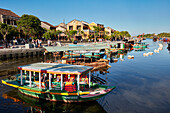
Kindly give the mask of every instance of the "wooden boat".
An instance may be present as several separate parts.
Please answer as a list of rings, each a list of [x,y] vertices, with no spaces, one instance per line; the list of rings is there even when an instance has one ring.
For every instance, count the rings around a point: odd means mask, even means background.
[[[87,111],[88,108],[88,112],[98,113],[99,112],[106,113],[106,112],[100,104],[96,101],[91,102],[87,104],[88,103],[81,103],[75,104],[69,103],[65,104],[63,103],[53,102],[49,104],[47,100],[46,102],[41,100],[42,99],[38,99],[28,96],[24,96],[26,95],[22,94],[16,90],[11,90],[7,92],[4,92],[2,95],[2,97],[5,99],[10,99],[10,102],[14,103],[18,102],[20,105],[21,103],[28,106],[28,105],[30,106],[26,109],[31,109],[26,111],[28,112],[26,113],[48,113],[50,111],[54,113],[57,112],[61,111],[74,112],[80,112]],[[80,108],[82,109],[77,109]],[[93,109],[96,108],[98,109]]]
[[[82,53],[82,57],[83,56],[87,58],[101,58],[102,56],[103,54],[104,56],[104,52],[100,52],[102,53]]]
[[[94,83],[91,82],[91,71],[94,67],[75,65],[64,64],[48,63],[35,63],[33,64],[26,65],[22,66],[19,66],[18,69],[20,70],[20,74],[13,80],[10,79],[2,80],[2,83],[9,86],[16,88],[22,93],[29,96],[36,98],[41,98],[47,100],[53,101],[74,102],[81,102],[92,101],[100,98],[104,96],[110,92],[116,87],[114,86],[107,86]]]
[[[145,51],[145,48],[141,47],[142,48],[133,48],[134,51]]]
[[[134,43],[133,48],[147,48],[148,45],[146,43],[142,43],[140,42],[135,44]]]
[[[67,58],[81,58],[81,54],[70,52],[66,52],[65,55],[62,56],[62,59]]]

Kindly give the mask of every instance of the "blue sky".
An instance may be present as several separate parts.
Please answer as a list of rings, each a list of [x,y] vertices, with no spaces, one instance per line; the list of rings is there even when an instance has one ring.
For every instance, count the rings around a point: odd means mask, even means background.
[[[67,23],[74,19],[83,20],[90,23],[93,22],[100,23],[105,25],[105,27],[109,26],[115,29],[120,31],[125,30],[129,31],[131,35],[136,35],[144,33],[151,33],[170,32],[170,0],[1,0],[0,3],[0,8],[8,9],[14,12],[20,16],[24,14],[34,15],[38,17],[40,20],[48,22],[53,25],[57,25],[62,22],[64,18],[66,23]]]

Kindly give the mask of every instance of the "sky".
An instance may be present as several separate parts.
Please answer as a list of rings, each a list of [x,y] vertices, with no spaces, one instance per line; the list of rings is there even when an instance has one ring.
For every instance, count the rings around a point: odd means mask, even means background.
[[[170,0],[0,0],[0,8],[7,9],[12,11],[21,17],[23,14],[27,14],[37,16],[41,21],[45,21],[55,26],[59,24],[65,20],[65,23],[67,23],[74,19],[81,20],[85,21],[89,23],[93,22],[101,24],[104,24],[105,27],[110,27],[114,29],[119,31],[123,31],[125,30],[129,32],[132,36],[138,35],[144,33],[155,33],[157,34],[161,32],[170,32]]]

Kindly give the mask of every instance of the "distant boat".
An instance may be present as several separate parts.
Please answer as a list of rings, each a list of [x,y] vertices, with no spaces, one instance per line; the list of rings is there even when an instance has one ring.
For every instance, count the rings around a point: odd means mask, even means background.
[[[135,44],[134,43],[133,48],[147,48],[148,44],[140,42]]]

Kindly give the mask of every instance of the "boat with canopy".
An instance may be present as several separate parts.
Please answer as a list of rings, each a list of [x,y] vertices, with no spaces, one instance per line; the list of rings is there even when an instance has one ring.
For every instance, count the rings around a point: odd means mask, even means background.
[[[22,93],[29,96],[37,98],[39,98],[52,101],[75,102],[83,102],[96,100],[104,96],[110,92],[114,89],[115,89],[115,86],[111,86],[101,85],[96,83],[92,83],[91,81],[91,77],[92,77],[91,71],[94,67],[75,65],[66,64],[48,63],[34,63],[29,65],[19,66],[18,69],[20,70],[20,74],[16,75],[16,79],[11,80],[11,79],[2,80],[2,83],[9,86],[16,88]]]

